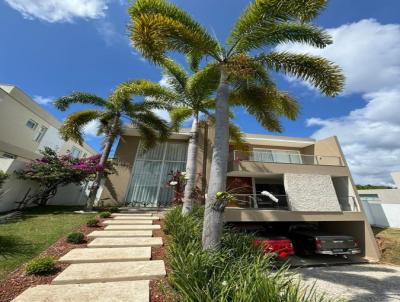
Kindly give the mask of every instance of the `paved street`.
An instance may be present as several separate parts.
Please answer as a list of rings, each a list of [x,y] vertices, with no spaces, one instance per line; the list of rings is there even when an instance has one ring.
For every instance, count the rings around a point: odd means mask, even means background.
[[[400,301],[400,267],[387,265],[363,264],[361,265],[348,265],[324,267],[320,267],[300,268],[295,270],[300,274],[306,285],[312,286],[316,281],[316,287],[321,291],[325,292],[331,297],[341,297],[353,302],[393,302]]]

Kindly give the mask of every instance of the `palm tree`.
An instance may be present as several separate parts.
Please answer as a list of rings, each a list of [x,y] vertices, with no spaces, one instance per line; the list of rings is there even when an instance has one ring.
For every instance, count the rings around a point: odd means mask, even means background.
[[[162,64],[163,70],[163,75],[171,92],[177,96],[177,100],[174,107],[170,110],[171,123],[172,129],[176,131],[180,128],[185,120],[192,118],[191,132],[188,147],[188,153],[186,167],[186,182],[183,201],[182,214],[186,215],[192,211],[196,184],[196,164],[198,149],[198,140],[200,123],[205,123],[213,125],[215,121],[213,114],[213,110],[215,110],[215,99],[212,99],[212,95],[215,90],[215,80],[203,77],[204,72],[197,70],[192,70],[193,74],[189,75],[184,68],[170,59],[165,59]],[[246,147],[239,128],[230,122],[230,135],[231,143],[238,148],[244,149]]]
[[[121,84],[105,99],[90,93],[76,92],[59,98],[55,101],[55,105],[59,110],[64,111],[73,103],[78,103],[97,106],[100,109],[86,109],[75,112],[69,115],[65,120],[60,129],[60,133],[63,139],[67,140],[70,139],[77,142],[82,145],[83,141],[82,128],[92,121],[99,121],[98,135],[104,134],[105,138],[101,157],[99,161],[99,166],[105,166],[109,157],[112,146],[115,141],[122,132],[122,127],[123,120],[130,121],[138,130],[141,134],[145,148],[150,148],[154,146],[158,140],[163,140],[167,138],[170,132],[168,123],[153,113],[152,109],[170,109],[170,103],[175,100],[175,96],[167,89],[158,84],[149,81],[141,80],[132,80]],[[102,177],[104,176],[102,172],[98,172],[91,188],[91,191],[87,203],[87,209],[92,210],[93,206]],[[135,103],[132,101],[133,95],[147,97],[152,99]]]
[[[270,119],[274,130],[279,131],[281,127],[277,117],[284,109],[296,107],[296,101],[287,94],[279,91],[270,76],[271,71],[284,73],[309,82],[327,96],[335,96],[343,89],[344,78],[339,67],[325,59],[317,56],[275,51],[275,45],[288,42],[299,42],[322,48],[332,43],[330,36],[322,29],[310,23],[327,4],[327,0],[253,0],[242,13],[234,25],[226,43],[221,43],[187,13],[175,5],[163,0],[138,0],[128,9],[132,20],[130,26],[131,38],[135,47],[143,56],[156,63],[162,62],[167,52],[175,51],[186,55],[190,60],[192,66],[208,63],[202,72],[218,79],[216,94],[217,100],[215,114],[216,119],[214,144],[203,228],[203,249],[212,249],[218,247],[221,238],[223,222],[223,211],[217,207],[217,193],[225,191],[228,158],[229,108],[230,104],[243,106],[261,122]],[[212,59],[205,62],[203,58]]]

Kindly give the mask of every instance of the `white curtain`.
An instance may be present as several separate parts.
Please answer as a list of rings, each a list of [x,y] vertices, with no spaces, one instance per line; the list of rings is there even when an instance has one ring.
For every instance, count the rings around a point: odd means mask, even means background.
[[[135,161],[133,173],[128,193],[127,201],[133,205],[142,206],[167,206],[173,198],[173,190],[165,184],[169,178],[168,174],[172,172],[181,171],[185,170],[187,151],[187,143],[173,143],[169,142],[167,143],[159,144],[152,149],[145,152],[142,147],[139,147],[139,152]]]

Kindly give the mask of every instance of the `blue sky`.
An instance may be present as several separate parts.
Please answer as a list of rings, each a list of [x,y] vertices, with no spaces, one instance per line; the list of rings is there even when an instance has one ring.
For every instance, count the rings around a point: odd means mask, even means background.
[[[347,77],[346,91],[335,99],[324,97],[304,83],[280,75],[274,76],[280,88],[290,93],[298,99],[302,107],[301,117],[295,121],[283,121],[284,129],[283,135],[321,138],[332,135],[338,135],[356,180],[361,183],[390,183],[389,171],[400,170],[400,17],[400,1],[396,0],[331,0],[328,7],[315,21],[332,34],[335,44],[323,50],[310,49],[301,45],[283,45],[279,49],[297,52],[309,52],[324,56],[334,61],[342,67]],[[127,12],[127,0],[83,0],[79,1],[49,0],[0,0],[0,82],[17,85],[55,115],[62,120],[66,116],[53,108],[50,101],[56,97],[75,91],[88,91],[105,97],[118,83],[129,79],[142,78],[157,81],[161,79],[159,69],[143,60],[129,44],[126,32],[129,19]],[[189,12],[221,40],[226,38],[234,21],[249,1],[239,0],[211,0],[193,1],[175,0],[174,2]],[[266,133],[251,116],[239,110],[237,114],[237,123],[245,132]],[[99,139],[95,137],[93,124],[87,131],[87,142],[99,150]]]

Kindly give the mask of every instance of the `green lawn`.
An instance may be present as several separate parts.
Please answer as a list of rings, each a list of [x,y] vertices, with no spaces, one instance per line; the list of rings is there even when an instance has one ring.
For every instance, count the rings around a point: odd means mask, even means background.
[[[383,262],[395,264],[400,266],[400,229],[396,228],[384,228],[372,227],[376,238],[383,240],[383,248],[381,261]]]
[[[34,208],[24,211],[22,218],[14,222],[6,224],[0,224],[0,280],[4,279],[8,273],[14,270],[34,257],[65,235],[83,225],[90,218],[94,217],[96,214],[74,214],[73,212],[77,208],[67,207],[63,207],[49,206],[45,208]]]

